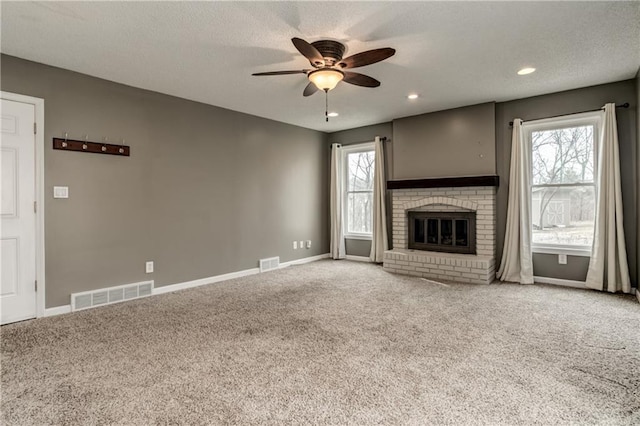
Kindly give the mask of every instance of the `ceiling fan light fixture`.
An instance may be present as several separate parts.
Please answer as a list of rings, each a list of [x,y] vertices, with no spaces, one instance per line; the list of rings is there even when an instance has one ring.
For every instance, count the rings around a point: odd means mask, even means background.
[[[309,80],[315,84],[320,90],[328,91],[333,89],[344,77],[344,73],[338,70],[329,68],[327,69],[322,69],[311,72],[308,76]]]
[[[407,98],[410,100],[414,100],[418,98],[419,96],[419,95],[415,93],[412,93],[407,96]]]

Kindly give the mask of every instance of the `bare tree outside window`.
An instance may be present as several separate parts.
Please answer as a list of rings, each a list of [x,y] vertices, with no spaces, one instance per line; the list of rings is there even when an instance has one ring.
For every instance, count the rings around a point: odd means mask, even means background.
[[[364,234],[372,234],[372,215],[373,193],[374,171],[375,155],[374,151],[347,153],[347,183],[346,193],[347,198],[346,213],[346,225],[347,233]]]
[[[578,126],[531,132],[532,162],[532,209],[533,243],[590,246],[593,239],[595,208],[595,185],[594,178],[595,172],[594,125]]]

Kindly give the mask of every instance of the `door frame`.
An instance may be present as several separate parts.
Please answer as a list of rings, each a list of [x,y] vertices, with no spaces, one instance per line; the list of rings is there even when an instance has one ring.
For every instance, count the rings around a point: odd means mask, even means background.
[[[36,303],[36,319],[45,316],[45,251],[44,228],[45,224],[44,219],[45,215],[44,206],[44,110],[44,99],[4,91],[0,91],[0,98],[6,100],[24,103],[34,105],[36,129],[35,138],[35,194],[37,206],[36,211],[36,278],[37,282]]]

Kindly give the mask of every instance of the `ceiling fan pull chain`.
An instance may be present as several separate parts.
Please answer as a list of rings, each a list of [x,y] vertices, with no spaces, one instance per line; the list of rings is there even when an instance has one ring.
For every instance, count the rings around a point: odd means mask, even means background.
[[[328,113],[328,91],[329,90],[325,89],[325,114],[326,122],[330,121],[329,120]]]

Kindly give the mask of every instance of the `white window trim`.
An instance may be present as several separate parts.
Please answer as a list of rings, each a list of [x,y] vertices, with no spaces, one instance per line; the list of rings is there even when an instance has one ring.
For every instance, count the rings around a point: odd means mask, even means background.
[[[592,248],[590,246],[576,245],[571,245],[532,243],[532,253],[549,254],[563,254],[571,256],[579,256],[590,257]]]
[[[356,233],[346,233],[344,237],[346,238],[344,239],[355,240],[372,240],[372,234]]]
[[[522,124],[523,131],[527,146],[530,152],[532,151],[531,140],[531,133],[535,131],[553,130],[561,128],[582,126],[583,125],[594,125],[594,167],[597,171],[597,163],[598,141],[600,133],[602,117],[602,111],[589,112],[558,117],[527,121]],[[531,242],[532,253],[553,254],[564,254],[572,256],[583,256],[590,257],[592,253],[592,247],[581,245],[551,244],[547,243],[539,243]],[[596,191],[597,191],[596,173],[594,169],[594,184]]]
[[[342,179],[343,185],[343,223],[345,228],[344,237],[345,239],[366,240],[372,240],[372,233],[349,233],[347,229],[348,224],[347,219],[348,193],[347,189],[348,187],[348,163],[347,159],[349,154],[361,152],[375,151],[375,142],[362,143],[345,146],[344,144],[342,147],[342,154],[343,172],[344,179]]]

